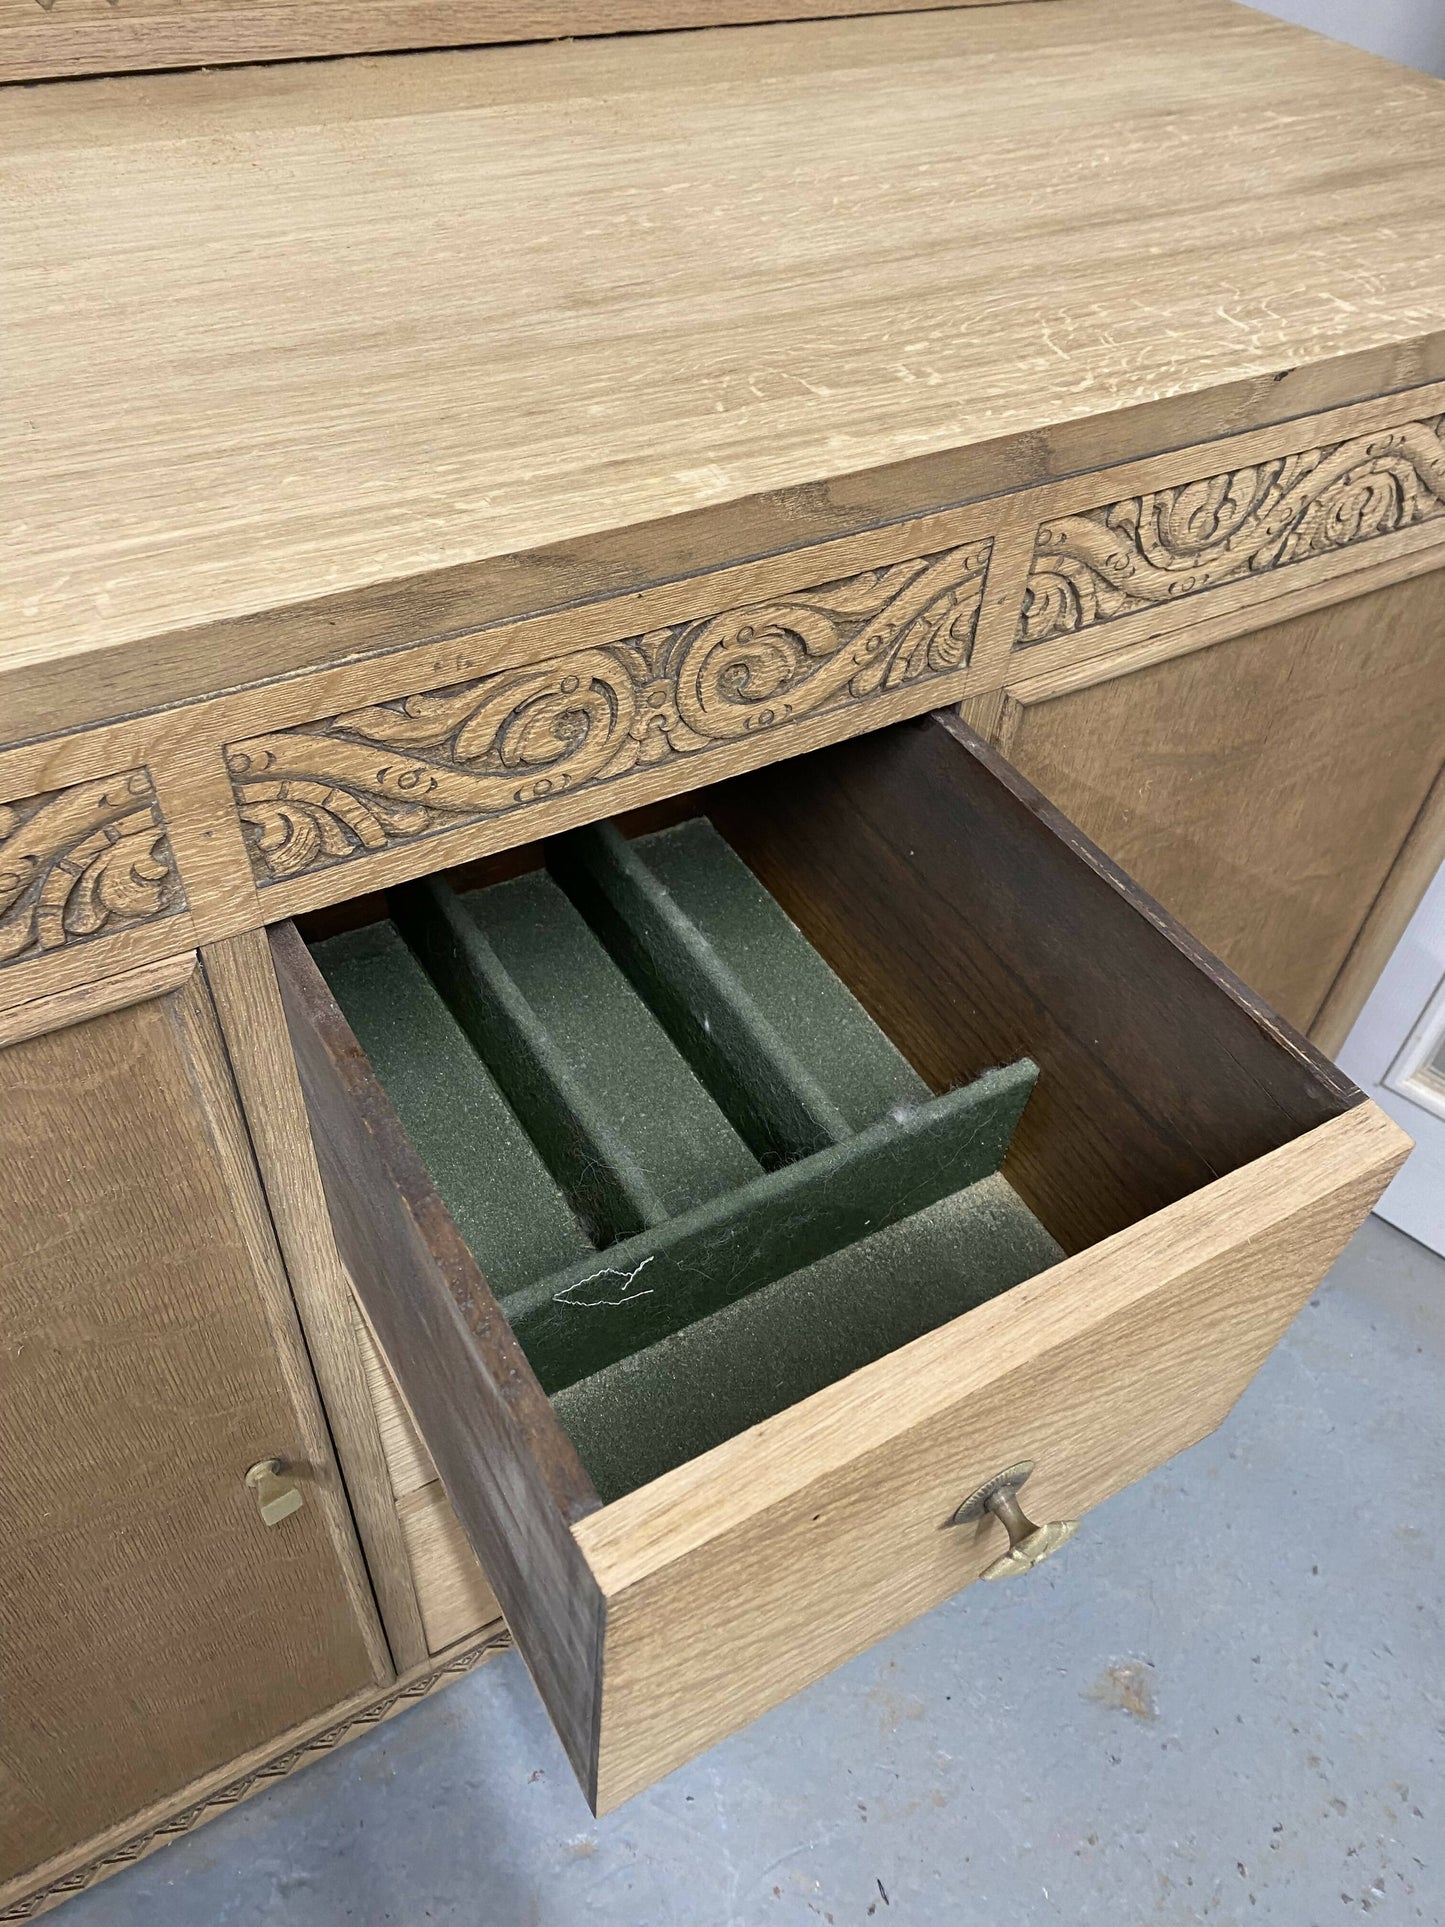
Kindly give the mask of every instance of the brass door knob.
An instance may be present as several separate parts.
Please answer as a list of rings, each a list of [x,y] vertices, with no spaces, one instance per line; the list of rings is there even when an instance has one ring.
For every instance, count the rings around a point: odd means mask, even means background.
[[[277,1456],[256,1462],[246,1471],[244,1483],[255,1493],[262,1522],[273,1528],[304,1505],[304,1493],[295,1479],[286,1476],[286,1462]]]
[[[971,1523],[990,1513],[1004,1525],[1009,1537],[1009,1549],[981,1572],[984,1580],[999,1580],[1031,1569],[1056,1552],[1077,1531],[1077,1520],[1059,1520],[1036,1525],[1022,1510],[1017,1494],[1034,1469],[1034,1460],[1019,1462],[993,1475],[963,1501],[947,1523],[951,1526]]]

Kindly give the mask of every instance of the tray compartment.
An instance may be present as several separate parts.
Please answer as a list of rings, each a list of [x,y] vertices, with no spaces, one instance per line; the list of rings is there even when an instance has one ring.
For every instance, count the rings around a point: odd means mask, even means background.
[[[1004,1179],[994,1174],[745,1296],[556,1393],[552,1403],[604,1503],[610,1503],[1051,1266],[1063,1253]]]
[[[696,819],[630,842],[613,824],[599,824],[550,840],[544,847],[547,866],[688,1059],[718,1105],[766,1166],[782,1164],[837,1143],[896,1109],[928,1097],[929,1088],[906,1060],[864,1016],[857,1002],[710,823]]]
[[[544,873],[532,874],[460,896],[444,878],[430,878],[390,894],[394,924],[441,991],[454,1016],[569,1197],[593,1244],[599,1248],[666,1220],[758,1174],[759,1163],[728,1123],[646,1004],[637,996],[582,918]]]
[[[441,876],[391,893],[391,924],[323,942],[315,952],[417,1145],[441,1151],[434,1177],[460,1223],[477,1224],[495,1188],[497,1222],[472,1247],[496,1279],[501,1307],[605,1498],[614,1498],[1053,1261],[1058,1249],[1001,1182],[971,1202],[971,1190],[995,1174],[1037,1075],[1026,1058],[935,1097],[711,827],[698,820],[630,843],[609,825],[542,846],[548,868],[460,894]],[[566,1248],[566,1260],[521,1275],[510,1245],[518,1210],[538,1215],[527,1250]],[[475,1111],[511,1113],[497,1144],[466,1142],[467,1112],[444,1093],[455,1078]],[[397,972],[401,995],[388,994],[387,967]],[[418,989],[419,965],[437,994]]]
[[[565,1193],[480,1058],[463,1046],[453,1014],[393,924],[385,919],[327,940],[320,948],[328,984],[364,1046],[366,1058],[405,1125],[406,1132],[461,1235],[499,1297],[594,1250]]]

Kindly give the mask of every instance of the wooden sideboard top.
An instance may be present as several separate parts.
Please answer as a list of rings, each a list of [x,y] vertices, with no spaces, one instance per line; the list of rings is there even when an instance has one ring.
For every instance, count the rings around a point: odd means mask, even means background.
[[[0,137],[5,212],[0,301],[7,318],[4,584],[0,597],[0,745],[234,688],[508,613],[559,606],[1441,378],[1445,373],[1445,85],[1219,0],[1062,1],[323,63],[61,82],[9,92]]]

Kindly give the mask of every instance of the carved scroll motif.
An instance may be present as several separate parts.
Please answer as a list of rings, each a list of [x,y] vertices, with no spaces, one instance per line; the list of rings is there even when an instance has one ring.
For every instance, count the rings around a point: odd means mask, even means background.
[[[991,543],[983,542],[900,563],[741,609],[698,619],[390,704],[364,708],[229,746],[226,759],[257,878],[264,885],[453,825],[491,816],[746,738],[793,721],[960,670],[968,661]]]
[[[0,806],[0,964],[22,961],[63,946],[146,923],[184,908],[184,900],[148,771],[136,768],[105,779],[73,785]]]
[[[1015,646],[1022,648],[1445,516],[1445,416],[1378,431],[1355,439],[1054,519],[1039,528]]]

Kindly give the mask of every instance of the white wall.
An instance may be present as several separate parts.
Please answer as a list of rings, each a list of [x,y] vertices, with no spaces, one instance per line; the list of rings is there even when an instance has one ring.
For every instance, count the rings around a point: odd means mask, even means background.
[[[1445,0],[1248,0],[1260,10],[1445,78]]]

